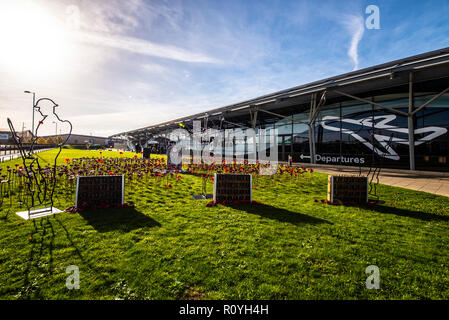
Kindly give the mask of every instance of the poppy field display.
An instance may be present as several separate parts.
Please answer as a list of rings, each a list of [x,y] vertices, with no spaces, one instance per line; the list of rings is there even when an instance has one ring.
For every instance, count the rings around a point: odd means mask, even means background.
[[[56,180],[55,206],[66,211],[30,221],[18,217],[15,212],[25,209],[25,183],[23,165],[20,158],[0,164],[0,299],[197,299],[420,299],[424,298],[445,299],[449,297],[446,262],[449,258],[449,251],[443,250],[449,242],[448,197],[383,185],[376,186],[379,197],[385,202],[373,204],[331,203],[327,199],[328,175],[305,167],[279,166],[275,175],[262,175],[264,163],[217,162],[209,164],[183,164],[183,172],[167,167],[165,156],[152,154],[147,160],[134,152],[64,149],[58,159],[55,178],[51,172],[55,151],[40,152],[43,173]],[[99,176],[105,179],[124,179],[124,203],[119,206],[99,202],[90,208],[75,208],[76,180],[95,179]],[[195,200],[191,196],[201,193],[205,182],[206,193],[212,193],[215,181],[222,175],[232,180],[232,176],[251,177],[252,203],[236,200],[210,204],[211,199]],[[380,268],[380,290],[367,290],[365,270],[371,264]],[[76,266],[81,274],[79,290],[66,289],[66,268]]]
[[[171,190],[183,177],[179,167],[167,165],[165,157],[160,157],[148,159],[139,154],[132,154],[124,158],[123,152],[119,152],[120,157],[110,157],[105,155],[106,151],[98,151],[98,155],[94,157],[62,157],[54,172],[55,165],[49,162],[40,169],[39,173],[57,185],[56,195],[63,196],[67,199],[73,199],[73,203],[67,210],[71,212],[89,209],[101,209],[125,204],[124,194],[142,185],[154,184]],[[259,173],[270,164],[254,163],[250,164],[245,161],[228,163],[224,160],[219,163],[186,164],[184,172],[191,175],[203,178],[212,187],[214,183],[214,175],[218,174],[221,179],[231,180],[240,179],[245,183],[242,188],[233,186],[229,188],[225,187],[226,196],[219,196],[217,201],[223,202],[244,201],[251,201],[251,193],[252,187],[258,188],[262,184],[267,185],[272,184],[275,177],[279,176],[292,182],[299,181],[300,177],[312,179],[313,169],[307,169],[303,167],[291,167],[279,166],[277,174],[265,176]],[[0,206],[6,205],[5,196],[11,203],[23,203],[28,199],[24,187],[36,188],[34,179],[26,179],[26,170],[18,159],[12,164],[0,167],[0,174],[2,178],[0,189]],[[53,177],[53,172],[57,173]]]

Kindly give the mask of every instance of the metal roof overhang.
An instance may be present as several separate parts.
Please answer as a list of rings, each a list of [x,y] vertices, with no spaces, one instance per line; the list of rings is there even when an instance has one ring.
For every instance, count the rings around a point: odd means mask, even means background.
[[[449,47],[355,71],[287,89],[248,100],[158,124],[134,130],[113,135],[109,138],[125,137],[135,141],[144,139],[173,129],[180,128],[179,122],[187,126],[192,120],[202,120],[207,117],[212,123],[219,121],[223,117],[231,123],[246,123],[249,127],[250,118],[249,111],[252,106],[281,115],[287,115],[309,110],[312,94],[326,92],[326,104],[350,100],[352,99],[333,91],[337,90],[360,97],[402,92],[408,92],[409,73],[413,72],[415,91],[437,92],[447,87],[449,83]],[[258,112],[258,120],[273,118],[273,115],[263,112]]]

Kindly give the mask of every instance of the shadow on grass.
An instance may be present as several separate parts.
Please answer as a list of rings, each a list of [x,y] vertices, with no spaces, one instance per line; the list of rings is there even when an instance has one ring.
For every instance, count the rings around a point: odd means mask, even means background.
[[[264,204],[257,204],[253,205],[245,204],[243,205],[230,205],[229,207],[237,210],[244,211],[251,214],[256,214],[262,217],[270,219],[277,220],[281,222],[286,222],[291,223],[296,225],[309,224],[315,224],[326,223],[331,224],[329,221],[322,219],[303,214],[272,206]]]
[[[30,246],[31,244],[27,263],[24,272],[24,281],[16,296],[19,300],[40,298],[40,291],[39,286],[36,282],[36,280],[30,282],[30,274],[33,268],[43,274],[47,273],[52,274],[53,272],[53,252],[55,235],[55,231],[50,216],[40,218],[36,221],[38,219],[33,219],[33,227],[29,236]],[[45,253],[48,249],[48,263],[41,263],[45,261],[46,254]],[[39,226],[39,221],[40,223],[40,229]]]
[[[91,264],[87,261],[84,258],[79,248],[75,243],[69,231],[66,226],[62,223],[63,222],[55,217],[55,219],[62,228],[64,231],[67,239],[81,261],[82,262],[86,264],[89,268],[90,269],[95,271],[100,278],[106,279],[104,275],[102,274],[101,270],[96,269],[96,267]]]
[[[412,211],[393,207],[383,206],[374,206],[370,207],[364,206],[360,206],[360,208],[375,211],[380,213],[389,214],[405,217],[413,218],[418,219],[425,221],[449,221],[449,216],[440,215],[418,211]]]
[[[144,227],[161,227],[160,223],[133,208],[127,207],[115,209],[90,210],[79,213],[83,218],[99,232],[119,231],[124,232],[128,232],[132,230]]]

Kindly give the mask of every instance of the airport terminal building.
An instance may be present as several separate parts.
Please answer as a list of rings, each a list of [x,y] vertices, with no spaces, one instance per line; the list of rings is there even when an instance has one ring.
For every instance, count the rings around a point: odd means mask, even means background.
[[[257,133],[259,129],[278,129],[278,159],[285,162],[291,154],[294,162],[360,166],[369,166],[416,170],[449,171],[449,47],[434,51],[398,60],[298,86],[245,101],[143,128],[117,134],[109,138],[123,138],[128,140],[133,148],[146,148],[151,143],[166,144],[169,140],[169,133],[181,126],[188,130],[192,130],[193,120],[202,121],[203,127],[214,128],[222,130],[236,128],[253,128]]]

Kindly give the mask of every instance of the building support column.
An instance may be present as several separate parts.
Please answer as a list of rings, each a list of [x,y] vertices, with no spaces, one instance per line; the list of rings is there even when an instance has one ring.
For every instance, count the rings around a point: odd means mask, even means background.
[[[255,106],[251,106],[250,110],[250,117],[252,129],[254,129],[255,130],[257,122],[257,120],[258,108]]]
[[[408,129],[409,151],[409,162],[410,170],[415,170],[415,150],[414,127],[414,105],[413,82],[413,74],[411,71],[409,74],[409,98],[408,121]]]
[[[258,133],[256,133],[256,129],[258,112],[258,107],[256,106],[251,106],[249,111],[250,113],[251,126],[254,131],[254,135],[253,139],[256,139],[256,141],[253,141],[255,149],[254,151],[255,153],[256,162],[259,158],[258,147],[259,138],[258,140]],[[249,160],[249,153],[248,155],[248,162]]]
[[[309,147],[310,161],[311,165],[316,163],[315,148],[315,123],[313,120],[315,114],[316,102],[316,93],[314,93],[311,98],[311,102],[309,118],[309,124],[308,122],[309,128]]]

